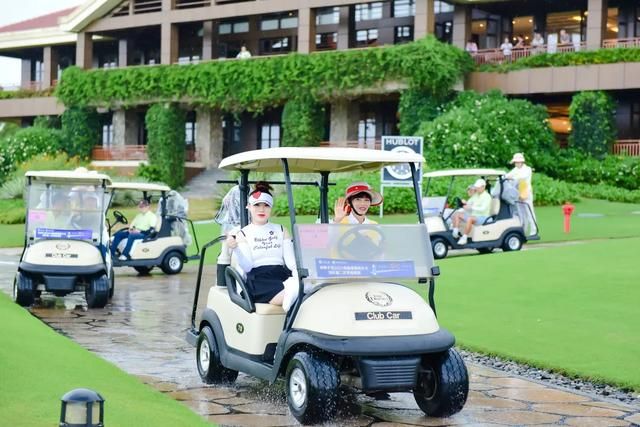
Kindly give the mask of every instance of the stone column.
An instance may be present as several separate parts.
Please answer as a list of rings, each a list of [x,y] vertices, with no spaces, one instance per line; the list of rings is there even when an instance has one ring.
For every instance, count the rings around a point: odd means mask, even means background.
[[[118,44],[118,67],[126,67],[128,64],[128,40],[125,38],[121,39],[119,39]]]
[[[92,67],[93,59],[93,45],[92,34],[84,32],[80,32],[77,36],[76,53],[76,64],[78,67],[88,69]]]
[[[21,87],[27,89],[31,88],[31,83],[32,79],[31,74],[31,69],[32,61],[29,59],[21,59]]]
[[[203,40],[202,47],[203,45],[202,59],[205,61],[213,59],[214,35],[214,28],[213,21],[209,20],[203,22]]]
[[[467,41],[471,36],[471,10],[469,6],[455,4],[453,27],[452,38],[452,44],[464,50]]]
[[[414,39],[417,40],[422,38],[429,34],[434,34],[435,28],[435,21],[434,0],[416,0],[416,13],[414,23]]]
[[[56,50],[51,46],[47,46],[43,48],[43,72],[42,89],[48,88],[52,86],[53,80],[55,80],[55,74],[57,70],[58,64],[58,56]]]
[[[329,139],[332,143],[336,143],[345,146],[347,141],[357,141],[358,135],[359,105],[355,102],[340,99],[331,104],[330,131]]]
[[[162,11],[164,12],[173,10],[175,7],[175,0],[162,0]]]
[[[349,49],[350,45],[350,38],[354,29],[349,5],[340,7],[339,20],[339,25],[337,37],[338,37],[337,46],[337,50],[344,50]]]
[[[196,124],[197,128],[195,145],[199,156],[199,160],[207,168],[213,168],[217,167],[222,158],[223,152],[223,130],[222,123],[223,117],[220,111],[203,108],[196,109]]]
[[[587,50],[593,50],[601,48],[604,37],[606,33],[606,25],[608,10],[608,0],[588,0],[587,34]]]
[[[114,110],[112,114],[113,137],[112,146],[125,146],[126,122],[126,114],[124,109],[120,109],[118,110]]]
[[[315,51],[315,40],[316,30],[315,11],[309,8],[304,8],[298,10],[298,53],[309,53]]]
[[[166,22],[161,23],[161,64],[172,64],[178,61],[178,30],[177,25]]]

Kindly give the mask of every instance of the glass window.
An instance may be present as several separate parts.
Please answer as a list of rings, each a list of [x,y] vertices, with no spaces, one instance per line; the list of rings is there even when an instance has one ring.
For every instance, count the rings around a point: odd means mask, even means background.
[[[364,118],[359,121],[358,132],[358,142],[361,143],[371,144],[375,144],[376,128],[376,120],[373,114],[368,117]]]
[[[339,24],[339,19],[340,11],[339,7],[334,7],[330,8],[326,8],[318,9],[316,13],[316,25],[324,25]]]
[[[260,54],[266,54],[284,52],[290,52],[292,43],[291,41],[291,37],[281,37],[277,38],[260,39]]]
[[[316,50],[335,50],[337,47],[337,33],[333,32],[334,33],[324,33],[316,34]]]
[[[113,142],[113,137],[114,131],[113,124],[109,123],[110,124],[104,124],[102,127],[102,145],[105,147],[110,147]]]
[[[413,40],[413,26],[399,26],[395,28],[395,32],[394,43],[397,44],[409,42]]]
[[[247,21],[240,21],[242,22],[237,22],[233,24],[233,32],[236,33],[244,33],[249,32],[249,22]]]
[[[360,30],[356,32],[356,45],[359,47],[364,47],[378,44],[377,43],[378,35],[378,29],[373,28],[375,29]]]
[[[281,146],[280,145],[280,127],[279,123],[264,123],[261,128],[261,143],[260,145],[261,149],[277,147]]]
[[[445,13],[449,13],[454,12],[454,7],[453,5],[443,1],[435,0],[434,3],[434,9],[436,14]]]
[[[298,24],[298,19],[295,15],[291,17],[287,17],[280,20],[280,28],[284,29],[289,28],[297,28]]]
[[[393,17],[404,17],[415,16],[415,0],[396,0],[393,4]]]
[[[382,19],[382,10],[383,2],[373,2],[375,3],[357,4],[355,6],[355,21],[358,22],[367,20]]]
[[[296,28],[298,25],[298,19],[294,12],[285,13],[276,15],[271,15],[263,17],[260,24],[260,29],[264,31],[274,30],[279,29]]]
[[[262,20],[261,23],[260,29],[263,31],[273,30],[278,29],[279,22],[278,19],[265,19],[267,20]]]
[[[221,23],[219,26],[219,34],[230,34],[232,31],[232,24],[228,23]]]

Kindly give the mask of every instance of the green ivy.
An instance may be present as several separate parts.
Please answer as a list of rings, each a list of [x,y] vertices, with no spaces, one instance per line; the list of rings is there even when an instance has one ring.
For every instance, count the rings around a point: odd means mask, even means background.
[[[288,100],[303,94],[319,102],[326,102],[347,96],[349,91],[376,86],[388,81],[398,81],[434,94],[447,93],[473,66],[471,57],[458,48],[440,42],[430,36],[412,43],[366,49],[303,54],[294,53],[277,57],[262,58],[258,57],[242,61],[214,61],[197,64],[130,67],[110,70],[83,70],[73,66],[65,69],[55,94],[66,106],[91,104],[107,107],[134,105],[144,102],[186,102],[196,106],[206,106],[232,112],[251,111],[258,112],[277,105],[282,105]]]
[[[282,115],[282,123],[283,129],[282,146],[318,146],[323,139],[324,133],[325,113],[324,108],[309,97],[298,97],[290,100],[285,104]]]
[[[398,110],[399,118],[399,130],[402,135],[414,135],[422,123],[433,120],[443,112],[443,105],[451,98],[451,94],[444,94],[440,96],[436,96],[428,91],[425,91],[418,88],[409,88],[401,93],[400,97]]]
[[[20,90],[10,91],[0,89],[0,100],[7,99],[20,99],[24,98],[45,97],[51,96],[54,92],[54,88],[50,88],[42,90],[18,89]]]
[[[596,157],[601,158],[605,156],[616,139],[617,133],[617,128],[615,120],[616,108],[615,103],[609,95],[600,91],[588,91],[578,93],[573,96],[569,111],[572,128],[569,138],[569,146],[579,149]]]
[[[162,181],[171,187],[178,188],[182,186],[184,182],[185,142],[185,127],[186,113],[174,104],[163,103],[151,106],[146,114],[145,121],[148,132],[148,139],[147,150],[150,167],[155,169]]]
[[[66,109],[61,116],[62,131],[64,136],[62,143],[62,149],[70,156],[78,156],[82,158],[90,158],[93,147],[99,142],[100,134],[100,130],[98,114],[94,109],[73,106]]]

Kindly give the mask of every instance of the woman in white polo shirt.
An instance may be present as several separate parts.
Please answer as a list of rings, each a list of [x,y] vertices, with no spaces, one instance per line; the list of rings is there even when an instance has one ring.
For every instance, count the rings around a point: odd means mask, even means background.
[[[255,303],[267,303],[275,305],[282,305],[284,297],[284,282],[291,277],[297,277],[297,272],[292,240],[287,231],[280,225],[274,224],[269,221],[273,204],[272,188],[267,182],[257,182],[248,199],[248,206],[251,216],[251,223],[240,230],[235,237],[229,234],[227,244],[237,261],[238,265],[246,275],[246,281],[247,289]]]

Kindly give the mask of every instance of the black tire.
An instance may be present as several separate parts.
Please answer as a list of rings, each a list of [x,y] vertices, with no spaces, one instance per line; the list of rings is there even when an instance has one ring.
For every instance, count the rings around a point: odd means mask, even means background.
[[[420,408],[427,416],[436,417],[446,417],[461,411],[467,399],[469,387],[469,381],[466,367],[459,353],[453,349],[449,349],[448,351],[424,358],[419,375],[417,386],[413,393],[416,402]]]
[[[26,307],[30,306],[35,302],[35,297],[34,284],[32,279],[22,273],[18,272],[14,280],[13,293],[13,298],[15,302],[21,306]]]
[[[138,275],[146,276],[144,275],[149,275],[151,271],[154,267],[153,266],[147,267],[149,266],[134,266],[133,268],[140,274]]]
[[[523,237],[518,233],[512,232],[507,234],[507,235],[503,241],[502,248],[504,252],[513,251],[518,251],[522,248],[524,241]]]
[[[302,424],[314,424],[330,420],[336,416],[338,405],[340,380],[339,373],[335,365],[325,355],[304,352],[296,353],[287,366],[286,375],[286,389],[288,406],[294,417]]]
[[[447,257],[448,251],[448,243],[444,238],[440,237],[433,237],[431,240],[433,255],[435,259],[442,259]]]
[[[115,291],[115,277],[114,270],[112,267],[110,271],[110,275],[109,284],[110,284],[108,298],[110,300],[112,299]]]
[[[177,251],[170,251],[164,258],[162,263],[161,268],[164,273],[169,275],[176,274],[180,273],[183,267],[184,261],[183,254]]]
[[[202,328],[198,337],[196,349],[196,359],[198,371],[203,381],[208,384],[229,384],[234,382],[238,375],[238,371],[225,368],[221,362],[218,348],[212,330],[208,325]]]
[[[494,250],[494,248],[492,247],[486,247],[484,248],[477,248],[478,252],[481,254],[489,254],[493,252]]]
[[[105,307],[108,301],[110,283],[106,273],[100,276],[91,280],[85,291],[88,308],[101,308]]]

